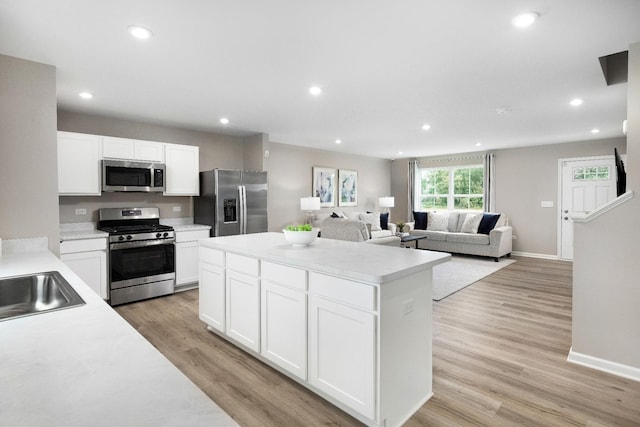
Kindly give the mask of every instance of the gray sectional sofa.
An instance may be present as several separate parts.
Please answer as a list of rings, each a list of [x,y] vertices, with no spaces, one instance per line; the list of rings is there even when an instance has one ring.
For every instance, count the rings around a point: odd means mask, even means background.
[[[512,249],[512,227],[508,225],[508,217],[501,213],[495,224],[488,231],[486,227],[478,232],[480,223],[474,228],[472,223],[477,217],[467,219],[467,215],[477,214],[475,212],[453,211],[427,212],[427,223],[424,229],[416,229],[416,221],[407,223],[403,231],[407,231],[413,235],[426,236],[426,239],[418,240],[418,248],[446,252],[492,257],[497,262],[501,256],[510,256]],[[485,217],[496,214],[486,214]]]

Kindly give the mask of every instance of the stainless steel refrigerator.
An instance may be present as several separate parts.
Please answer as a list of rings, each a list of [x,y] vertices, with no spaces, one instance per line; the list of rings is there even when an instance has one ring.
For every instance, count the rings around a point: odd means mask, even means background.
[[[268,227],[267,212],[267,198],[268,188],[266,172],[214,169],[209,171],[200,172],[200,196],[194,197],[194,222],[198,224],[211,225],[211,237],[266,232]]]

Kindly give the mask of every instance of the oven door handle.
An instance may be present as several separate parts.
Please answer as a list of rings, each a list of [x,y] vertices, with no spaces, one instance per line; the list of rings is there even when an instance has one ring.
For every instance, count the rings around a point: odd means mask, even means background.
[[[174,244],[175,239],[164,239],[160,240],[149,240],[145,241],[123,242],[115,242],[110,244],[110,250],[120,250],[139,247],[145,247],[150,246],[161,245]]]

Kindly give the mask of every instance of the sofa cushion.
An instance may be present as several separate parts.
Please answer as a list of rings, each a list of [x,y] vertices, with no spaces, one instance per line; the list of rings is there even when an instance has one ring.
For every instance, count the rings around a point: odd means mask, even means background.
[[[472,244],[476,244],[489,245],[490,241],[489,236],[485,234],[475,234],[467,233],[461,232],[463,233],[447,233],[446,237],[446,241],[453,243]]]
[[[451,230],[457,232],[461,232],[461,230],[465,220],[468,213],[469,212],[459,212],[457,225],[456,226],[455,230]]]
[[[483,215],[479,225],[477,233],[480,234],[489,234],[492,229],[496,226],[496,224],[500,217],[500,213],[483,213]]]
[[[464,222],[460,231],[461,233],[465,233],[476,234],[481,220],[482,220],[482,214],[480,213],[474,214],[476,213],[468,213],[465,218]]]
[[[426,236],[428,240],[437,241],[446,241],[448,233],[450,232],[435,231],[425,230],[414,230],[416,229],[412,230],[410,234],[412,235],[421,236]]]
[[[415,223],[414,228],[417,229],[422,230],[426,230],[427,228],[427,212],[419,212],[415,211],[413,212],[413,216]]]
[[[432,212],[427,217],[427,230],[436,231],[448,231],[449,217],[449,212]]]
[[[386,237],[391,236],[394,234],[389,230],[382,230],[376,231],[372,230],[371,233],[371,237],[372,239]]]
[[[360,219],[366,223],[367,224],[371,224],[371,231],[378,231],[382,230],[380,223],[380,214],[376,212],[372,212],[374,213],[364,213],[360,214]]]
[[[455,211],[451,211],[450,213],[449,211],[448,231],[453,232],[454,232],[458,231],[457,227],[459,218],[459,212]]]

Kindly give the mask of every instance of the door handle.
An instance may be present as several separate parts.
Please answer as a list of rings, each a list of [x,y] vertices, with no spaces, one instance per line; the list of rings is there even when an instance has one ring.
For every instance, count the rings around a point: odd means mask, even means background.
[[[564,212],[566,215],[569,211],[568,210],[564,210]]]
[[[567,220],[568,220],[568,217],[566,216],[562,219]]]

